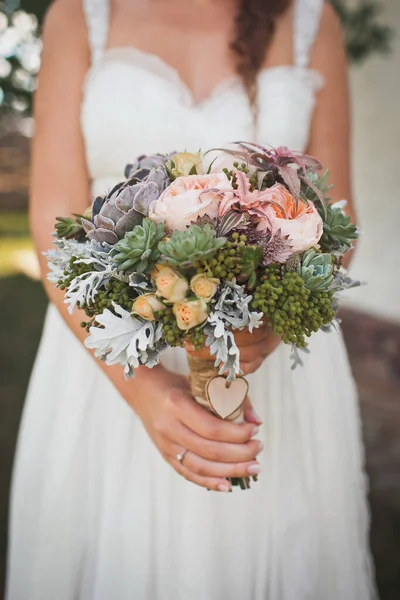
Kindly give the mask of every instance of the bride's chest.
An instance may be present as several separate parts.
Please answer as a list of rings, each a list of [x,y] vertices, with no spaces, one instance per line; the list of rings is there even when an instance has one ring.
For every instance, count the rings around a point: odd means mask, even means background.
[[[231,141],[250,140],[275,146],[285,145],[297,150],[304,149],[307,143],[315,99],[316,90],[320,85],[320,76],[312,71],[295,67],[277,67],[263,71],[259,77],[259,110],[256,130],[252,111],[246,94],[238,78],[231,78],[221,83],[205,101],[196,104],[189,90],[173,69],[152,55],[143,55],[132,49],[120,48],[106,53],[101,62],[90,72],[86,82],[82,110],[82,128],[85,139],[88,164],[91,175],[94,179],[118,177],[123,171],[125,164],[141,153],[168,152],[175,149],[193,151],[203,148],[217,147]]]

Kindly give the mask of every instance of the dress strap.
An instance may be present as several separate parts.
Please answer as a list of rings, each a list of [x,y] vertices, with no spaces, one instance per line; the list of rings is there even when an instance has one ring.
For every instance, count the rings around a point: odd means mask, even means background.
[[[83,7],[88,31],[88,35],[91,52],[91,59],[92,65],[96,65],[102,56],[107,43],[109,27],[109,16],[110,8],[109,4],[110,0],[83,0]]]
[[[324,0],[295,0],[294,15],[294,61],[295,65],[304,68],[309,67],[313,47],[317,36],[323,8],[324,4]]]

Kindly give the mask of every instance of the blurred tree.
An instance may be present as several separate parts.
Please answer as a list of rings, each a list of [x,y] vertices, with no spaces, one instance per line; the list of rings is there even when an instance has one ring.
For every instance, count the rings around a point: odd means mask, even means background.
[[[379,22],[379,17],[383,7],[381,1],[373,0],[359,0],[355,6],[353,1],[349,6],[348,0],[329,0],[337,12],[341,20],[343,25],[348,55],[350,60],[354,63],[361,63],[373,53],[389,53],[391,49],[391,42],[395,31],[389,26],[383,25]]]
[[[52,0],[22,0],[18,2],[18,0],[9,0],[10,3],[15,2],[13,3],[19,3],[22,9],[29,13],[35,14],[38,18],[41,23],[46,11],[50,4],[51,4]]]
[[[19,0],[8,0],[0,3],[0,107],[1,127],[2,131],[14,128],[16,121],[24,123],[20,118],[30,114],[32,95],[36,86],[36,76],[40,66],[41,42],[39,35],[37,17],[22,10],[17,10],[19,6]]]

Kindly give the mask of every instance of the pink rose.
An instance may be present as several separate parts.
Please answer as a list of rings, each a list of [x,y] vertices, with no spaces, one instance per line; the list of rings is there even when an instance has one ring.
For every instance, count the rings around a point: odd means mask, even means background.
[[[300,200],[296,203],[295,199],[290,193],[284,185],[276,184],[270,188],[267,188],[262,194],[262,198],[265,203],[261,209],[264,214],[258,226],[259,230],[271,229],[273,233],[281,231],[282,236],[288,236],[294,253],[306,251],[312,247],[316,247],[323,233],[323,222],[314,204],[311,201],[308,206]],[[283,212],[278,208],[282,206]]]
[[[224,191],[232,191],[232,187],[225,173],[214,173],[207,175],[195,175],[179,177],[169,185],[159,198],[151,203],[149,213],[149,218],[158,223],[165,222],[168,231],[184,230],[199,217],[208,216],[215,219],[218,215],[218,207]]]

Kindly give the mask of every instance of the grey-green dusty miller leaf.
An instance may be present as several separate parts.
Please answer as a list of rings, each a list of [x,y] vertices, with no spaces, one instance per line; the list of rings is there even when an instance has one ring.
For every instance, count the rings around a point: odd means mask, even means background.
[[[126,378],[134,376],[134,369],[143,364],[150,368],[158,364],[162,352],[166,349],[167,345],[162,338],[162,323],[143,321],[131,316],[131,314],[114,303],[112,303],[117,316],[107,309],[100,315],[96,317],[96,321],[103,327],[91,327],[89,337],[84,341],[87,347],[95,350],[95,356],[106,362],[107,365],[121,364],[124,368],[124,373]]]

